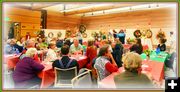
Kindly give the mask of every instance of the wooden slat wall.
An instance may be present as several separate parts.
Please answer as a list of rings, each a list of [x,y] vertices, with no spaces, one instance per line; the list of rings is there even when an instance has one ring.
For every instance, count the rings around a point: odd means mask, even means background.
[[[148,10],[140,11],[135,11],[122,13],[116,14],[107,15],[91,17],[86,17],[82,19],[82,23],[87,25],[87,29],[93,30],[92,29],[104,29],[111,28],[109,29],[124,28],[135,28],[137,25],[138,23],[139,27],[147,27],[149,22],[151,23],[151,27],[156,28],[160,28],[175,27],[176,19],[171,13],[172,13],[172,9],[166,8],[161,9]]]
[[[65,30],[69,28],[70,30],[74,30],[80,23],[81,21],[81,17],[73,16],[64,16],[64,15],[60,13],[52,12],[48,11],[47,14],[47,29],[58,29]]]
[[[139,29],[144,30],[149,28],[148,22],[149,23],[151,23],[151,29],[153,33],[153,35],[152,39],[155,39],[157,33],[160,29],[160,28],[164,31],[165,31],[167,39],[170,39],[170,31],[173,31],[177,33],[177,29],[176,18],[177,20],[176,12],[174,8],[162,8],[158,9],[148,10],[136,11],[126,12],[122,13],[105,15],[101,16],[87,17],[82,18],[82,23],[86,25],[88,31],[89,30],[99,30],[108,32],[111,29],[118,29],[118,30],[122,29],[126,29],[127,33],[126,38],[130,37],[134,37],[133,34],[134,30],[138,29],[137,28],[138,25],[139,27]],[[157,45],[158,43],[158,41],[157,40],[153,40],[153,45]],[[171,41],[167,40],[167,46],[170,46],[170,42]]]
[[[34,11],[26,9],[11,7],[7,8],[9,9],[5,9],[8,10],[4,12],[6,12],[5,17],[9,17],[10,19],[11,20],[7,22],[20,22],[21,24],[21,33],[20,31],[21,36],[25,36],[26,34],[26,32],[30,32],[31,36],[35,37],[36,36],[35,32],[36,34],[36,31],[40,30],[41,14],[41,12],[39,11]]]

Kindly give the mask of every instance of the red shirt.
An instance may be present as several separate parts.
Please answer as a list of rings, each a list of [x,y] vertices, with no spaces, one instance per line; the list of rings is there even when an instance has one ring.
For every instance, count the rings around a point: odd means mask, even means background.
[[[94,46],[89,46],[91,47],[87,47],[86,54],[87,58],[88,56],[89,61],[87,66],[85,67],[90,68],[92,67],[92,61],[96,56],[97,58],[97,48]]]

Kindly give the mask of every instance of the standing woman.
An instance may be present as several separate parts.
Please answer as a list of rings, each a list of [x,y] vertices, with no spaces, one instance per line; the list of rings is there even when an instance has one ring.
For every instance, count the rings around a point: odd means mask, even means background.
[[[121,42],[117,39],[116,38],[115,42],[113,42],[111,46],[112,46],[112,50],[113,50],[112,54],[115,61],[118,67],[122,67],[122,60],[123,50],[123,46]]]
[[[131,53],[133,51],[139,54],[141,54],[143,51],[143,47],[141,43],[141,39],[140,38],[136,38],[135,40],[135,44],[131,47],[130,48]]]
[[[88,58],[88,63],[86,67],[90,69],[92,68],[92,61],[97,55],[97,49],[95,45],[94,47],[94,40],[93,39],[89,39],[88,42],[88,46],[86,51],[86,55]]]
[[[34,60],[34,55],[36,55],[37,51],[35,48],[30,48],[26,51],[25,55],[26,54],[24,58],[18,62],[15,69],[13,73],[13,79],[15,83],[15,87],[18,88],[27,88],[31,87],[35,85],[40,85],[41,81],[42,80],[38,77],[37,73],[38,73],[44,69],[44,66],[39,63],[38,62]]]

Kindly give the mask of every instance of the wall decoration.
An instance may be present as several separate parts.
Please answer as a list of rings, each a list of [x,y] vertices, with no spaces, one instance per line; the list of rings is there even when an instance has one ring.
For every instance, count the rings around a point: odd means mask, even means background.
[[[153,34],[151,30],[149,28],[146,33],[146,38],[151,38]]]
[[[51,32],[49,32],[48,35],[49,38],[53,38],[54,34]]]
[[[62,35],[62,33],[60,32],[59,33],[58,31],[57,36],[59,39]]]
[[[71,33],[72,34],[70,30],[66,30],[66,37],[71,37]]]
[[[165,32],[160,29],[156,36],[157,39],[160,39],[165,38]]]
[[[141,37],[141,35],[142,35],[140,30],[138,29],[134,31],[134,36],[137,38]]]
[[[151,38],[152,36],[152,31],[149,29],[145,30],[142,30],[141,33],[141,37],[144,38]]]
[[[85,33],[82,34],[83,38],[87,38],[87,34]]]
[[[79,26],[79,31],[80,33],[84,33],[86,30],[86,26],[82,24]]]

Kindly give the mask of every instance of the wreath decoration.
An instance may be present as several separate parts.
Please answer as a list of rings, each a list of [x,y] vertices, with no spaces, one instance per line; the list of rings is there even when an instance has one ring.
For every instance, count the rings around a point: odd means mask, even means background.
[[[55,35],[51,32],[49,32],[48,35],[49,38],[51,38]]]
[[[134,36],[137,38],[141,37],[141,34],[142,36],[140,29],[139,31],[138,29],[134,31]]]
[[[66,31],[66,36],[69,37],[71,36],[71,31]]]
[[[79,32],[81,33],[85,33],[86,30],[86,26],[82,24],[79,26]]]
[[[156,36],[157,39],[165,38],[165,34],[164,31],[159,31]]]
[[[151,30],[149,28],[146,33],[146,38],[151,38],[153,34]]]
[[[84,33],[81,35],[85,38],[87,38],[87,34],[85,33]]]
[[[145,39],[147,31],[148,30],[142,30],[141,33],[142,34],[141,37],[144,37]]]
[[[57,34],[57,37],[61,37],[62,35],[61,31],[60,33],[59,31]]]

